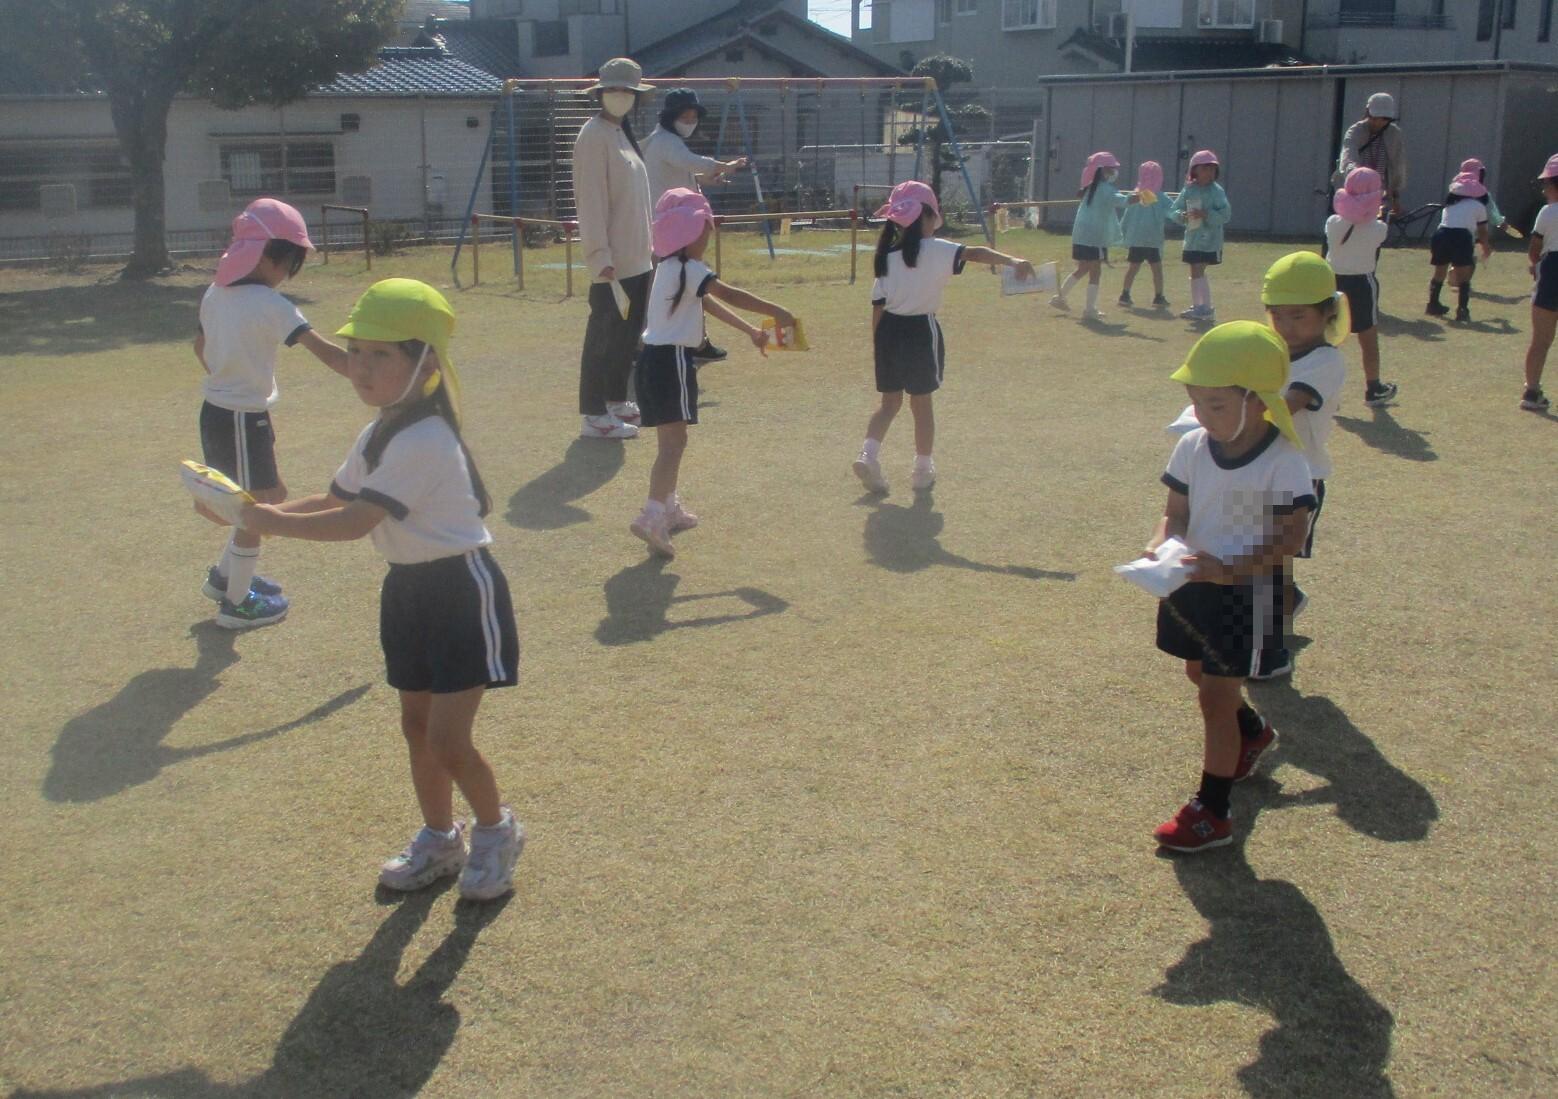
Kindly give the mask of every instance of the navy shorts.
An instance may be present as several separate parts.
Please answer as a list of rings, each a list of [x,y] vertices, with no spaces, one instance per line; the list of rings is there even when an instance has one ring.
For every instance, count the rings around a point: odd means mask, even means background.
[[[1531,299],[1534,306],[1551,311],[1558,311],[1558,251],[1550,251],[1541,257],[1537,270],[1537,281]]]
[[[640,352],[634,367],[634,388],[643,426],[651,427],[680,422],[695,425],[698,421],[698,399],[697,366],[692,357],[693,348],[676,345],[645,345]]]
[[[1200,251],[1187,249],[1182,252],[1182,261],[1186,264],[1193,264],[1213,266],[1221,264],[1221,253],[1217,251]]]
[[[486,547],[418,564],[391,564],[382,586],[380,629],[389,685],[401,691],[453,693],[478,687],[507,687],[518,683],[519,642],[509,590],[505,578]]]
[[[1160,650],[1187,661],[1200,661],[1206,674],[1243,679],[1254,672],[1260,649],[1282,647],[1283,625],[1281,615],[1274,612],[1273,587],[1280,587],[1271,577],[1252,583],[1226,586],[1203,582],[1187,583],[1159,604],[1156,645]]]
[[[1161,249],[1157,247],[1151,247],[1131,246],[1128,251],[1127,262],[1132,263],[1144,263],[1155,264],[1161,262]]]
[[[225,474],[248,491],[264,491],[276,488],[281,484],[275,454],[275,436],[269,412],[241,412],[222,408],[204,401],[200,413],[200,432],[204,464]]]
[[[1350,332],[1357,333],[1374,328],[1378,322],[1378,285],[1376,276],[1369,274],[1337,274],[1336,279],[1338,289],[1347,297],[1350,314]]]
[[[1476,260],[1475,247],[1475,238],[1470,230],[1465,229],[1441,227],[1434,233],[1430,243],[1431,251],[1431,263],[1435,266],[1448,265],[1462,267],[1475,265]]]
[[[1326,484],[1324,479],[1312,481],[1316,502],[1309,512],[1308,525],[1304,547],[1296,556],[1300,558],[1311,558],[1314,539],[1314,533],[1318,519],[1324,504],[1326,492]]]
[[[940,388],[944,374],[944,341],[935,316],[926,314],[898,315],[884,310],[873,336],[876,389],[883,393],[906,392],[912,395],[926,395]]]
[[[1076,261],[1106,261],[1108,257],[1106,248],[1082,245],[1073,243],[1072,248],[1072,259]]]

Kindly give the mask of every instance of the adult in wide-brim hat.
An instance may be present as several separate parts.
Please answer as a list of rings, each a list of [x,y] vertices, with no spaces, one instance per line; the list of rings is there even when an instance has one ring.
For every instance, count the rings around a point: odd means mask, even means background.
[[[1367,98],[1364,116],[1349,127],[1344,136],[1331,181],[1333,188],[1342,189],[1349,173],[1357,167],[1369,167],[1379,174],[1385,195],[1393,211],[1400,213],[1400,195],[1407,185],[1407,158],[1404,134],[1398,124],[1399,112],[1395,97],[1388,93],[1378,91]]]
[[[623,90],[642,93],[654,90],[654,85],[643,83],[641,66],[631,58],[619,57],[604,62],[598,71],[597,82],[584,89],[585,92],[596,92],[606,90]]]

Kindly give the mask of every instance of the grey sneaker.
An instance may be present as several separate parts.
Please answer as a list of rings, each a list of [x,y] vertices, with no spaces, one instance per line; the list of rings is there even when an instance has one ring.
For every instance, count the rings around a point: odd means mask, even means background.
[[[890,490],[888,483],[882,472],[879,460],[874,458],[868,458],[863,454],[853,462],[853,471],[868,491],[874,493],[886,493]]]
[[[922,491],[930,489],[936,483],[936,469],[933,462],[928,468],[914,468],[911,477],[911,488],[916,491]]]
[[[398,891],[411,891],[423,888],[442,878],[460,873],[467,860],[463,822],[456,822],[453,840],[424,826],[399,854],[382,865],[379,880],[381,886]]]
[[[663,511],[651,516],[647,511],[643,511],[630,523],[629,528],[631,533],[645,542],[654,554],[670,559],[675,557],[675,550],[670,537],[669,516]]]
[[[514,867],[522,851],[526,837],[523,827],[505,806],[501,823],[490,827],[474,827],[471,832],[471,852],[460,878],[459,888],[462,897],[472,900],[491,900],[512,891]]]

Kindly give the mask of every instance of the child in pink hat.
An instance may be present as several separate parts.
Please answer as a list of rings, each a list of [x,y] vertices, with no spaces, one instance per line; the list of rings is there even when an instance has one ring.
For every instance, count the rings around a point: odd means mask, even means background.
[[[1221,263],[1223,244],[1223,227],[1231,219],[1231,207],[1220,183],[1220,163],[1214,150],[1205,149],[1195,152],[1190,160],[1185,184],[1169,212],[1169,218],[1185,227],[1182,260],[1188,265],[1192,305],[1179,316],[1209,327],[1216,321],[1207,269]]]
[[[768,342],[768,333],[737,316],[727,305],[772,317],[779,326],[793,325],[794,317],[781,307],[723,282],[703,259],[714,225],[711,207],[704,195],[686,188],[671,188],[657,201],[651,227],[652,247],[658,262],[649,291],[643,346],[634,364],[634,382],[642,426],[656,428],[657,454],[650,473],[648,496],[639,515],[629,525],[630,532],[645,542],[654,554],[667,558],[676,556],[670,535],[696,526],[699,518],[683,508],[678,492],[680,464],[688,441],[688,426],[698,422],[698,363],[693,353],[704,343],[704,313],[743,331],[761,353]]]
[[[1542,390],[1541,381],[1547,355],[1558,329],[1558,152],[1549,157],[1537,181],[1546,203],[1538,213],[1530,234],[1528,253],[1531,274],[1535,281],[1531,302],[1532,331],[1531,340],[1525,359],[1525,387],[1520,404],[1521,409],[1542,413],[1548,412],[1551,403]]]
[[[1448,273],[1448,280],[1459,292],[1455,320],[1459,323],[1470,322],[1469,298],[1479,247],[1484,260],[1491,256],[1488,228],[1490,219],[1487,203],[1488,190],[1475,173],[1463,172],[1456,175],[1449,186],[1437,228],[1431,240],[1431,262],[1435,268],[1430,284],[1430,297],[1425,312],[1431,316],[1444,316],[1451,310],[1440,302],[1440,294]]]
[[[219,261],[215,277],[202,298],[194,350],[206,373],[199,424],[205,464],[234,479],[261,503],[281,503],[287,498],[276,462],[271,411],[279,396],[275,378],[277,346],[301,344],[336,372],[346,375],[346,351],[315,333],[298,309],[275,288],[299,272],[312,245],[303,217],[294,207],[270,197],[254,200],[232,223],[232,240]],[[209,568],[202,591],[217,603],[216,622],[227,629],[246,629],[280,622],[289,607],[280,585],[256,574],[260,535],[235,528],[218,562]]]
[[[1478,181],[1488,187],[1486,201],[1491,231],[1503,230],[1508,221],[1499,208],[1491,187],[1487,183],[1487,170],[1483,161],[1478,158],[1470,157],[1462,161],[1457,174],[1474,174]]]
[[[921,181],[906,181],[897,185],[874,217],[884,220],[873,263],[872,318],[875,381],[881,402],[868,421],[866,436],[852,469],[870,493],[886,493],[889,487],[879,461],[880,446],[908,393],[914,428],[916,453],[911,482],[915,491],[929,489],[935,482],[933,393],[941,386],[944,370],[944,344],[936,317],[946,285],[968,262],[1016,267],[1023,278],[1034,278],[1032,263],[985,247],[970,247],[933,236],[942,223],[936,193]]]
[[[1155,294],[1152,304],[1156,309],[1167,309],[1170,303],[1164,294],[1164,279],[1161,259],[1169,203],[1158,200],[1162,191],[1164,174],[1160,163],[1148,160],[1141,163],[1137,170],[1137,202],[1128,205],[1121,217],[1121,230],[1124,244],[1128,250],[1128,263],[1118,303],[1123,307],[1132,308],[1131,288],[1143,262],[1148,264],[1152,274]],[[1145,199],[1148,194],[1152,195],[1152,202]]]
[[[1347,296],[1351,317],[1350,329],[1358,336],[1365,379],[1364,403],[1370,407],[1385,407],[1396,397],[1398,386],[1380,380],[1380,360],[1377,328],[1379,293],[1376,271],[1378,254],[1388,234],[1388,225],[1379,217],[1386,200],[1381,176],[1371,167],[1353,168],[1331,200],[1334,212],[1325,222],[1326,256],[1336,273],[1337,289]]]
[[[1083,321],[1096,321],[1104,318],[1097,307],[1103,261],[1107,260],[1108,249],[1122,241],[1118,211],[1137,200],[1114,187],[1121,162],[1109,151],[1099,151],[1090,155],[1082,171],[1078,196],[1080,200],[1072,228],[1072,257],[1077,265],[1052,298],[1049,304],[1060,309],[1068,309],[1067,294],[1085,276],[1088,281]]]

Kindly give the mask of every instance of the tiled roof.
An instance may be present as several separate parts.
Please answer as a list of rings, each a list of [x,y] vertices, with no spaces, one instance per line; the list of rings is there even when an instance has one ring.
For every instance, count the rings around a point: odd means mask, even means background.
[[[342,74],[334,81],[311,92],[310,96],[366,97],[383,96],[484,96],[500,93],[503,82],[490,73],[451,56],[437,47],[390,47],[379,51],[380,61],[367,71],[357,74]]]
[[[744,0],[710,18],[633,52],[647,76],[673,75],[695,61],[735,44],[752,44],[772,55],[789,59],[799,67],[823,76],[860,75],[859,69],[875,75],[901,75],[901,71],[857,47],[847,39],[775,6],[774,0]],[[801,29],[806,45],[796,49],[789,41],[783,46],[754,37],[753,28],[768,20],[779,20]],[[841,62],[852,66],[851,72],[840,71]]]
[[[499,77],[519,77],[525,75],[519,62],[516,24],[513,20],[492,19],[437,23],[436,28],[423,30],[413,41],[413,45],[442,47],[453,57]]]

